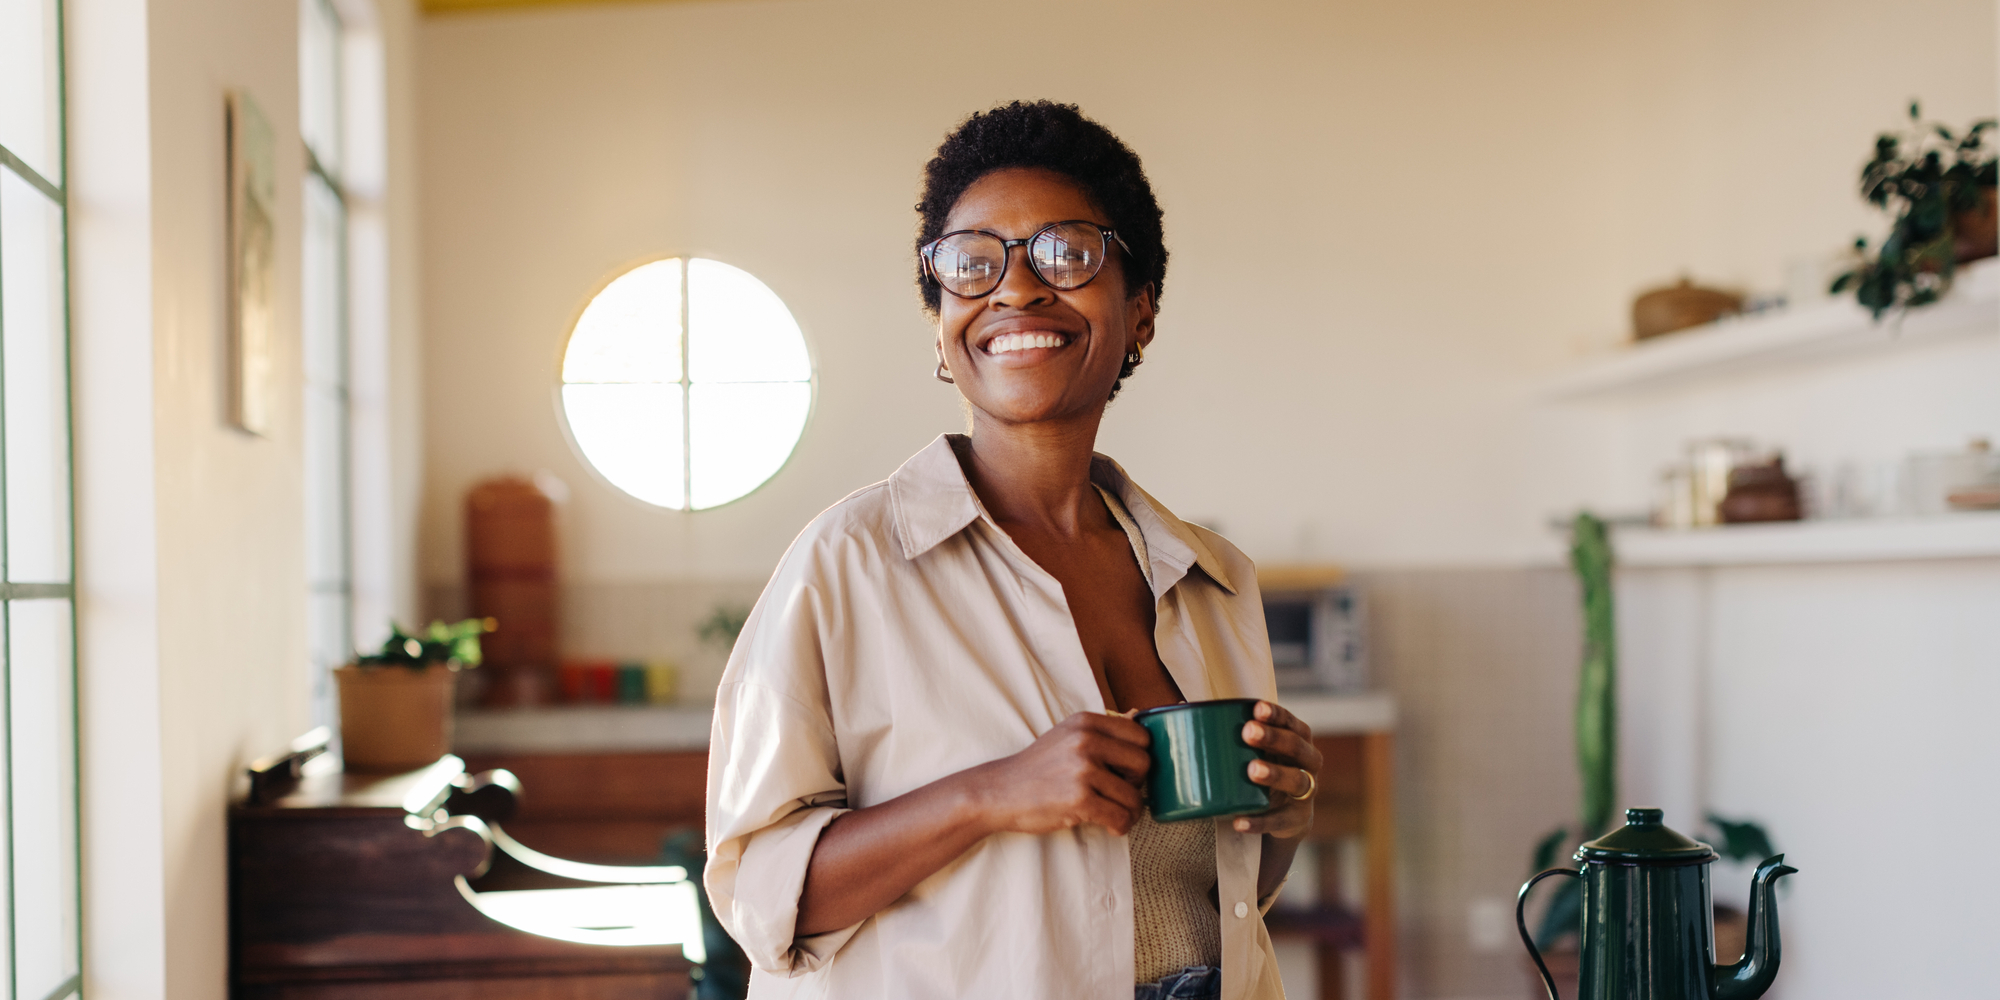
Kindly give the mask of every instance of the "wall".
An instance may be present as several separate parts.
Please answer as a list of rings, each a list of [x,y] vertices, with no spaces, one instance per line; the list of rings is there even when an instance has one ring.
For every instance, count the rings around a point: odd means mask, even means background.
[[[1551,414],[1531,401],[1538,380],[1620,339],[1629,294],[1680,274],[1765,292],[1882,222],[1852,194],[1852,174],[1874,131],[1898,123],[1908,96],[1924,95],[1931,114],[1959,123],[1993,109],[1991,6],[1969,0],[1930,0],[1886,25],[1861,4],[1533,5],[1241,6],[1224,15],[1183,6],[1095,7],[1076,25],[1080,38],[1117,30],[1131,45],[1058,73],[1036,72],[1032,45],[1021,78],[1065,81],[1051,96],[1079,101],[1141,149],[1167,210],[1175,264],[1158,345],[1106,425],[1103,445],[1186,516],[1218,524],[1256,558],[1380,565],[1502,564],[1551,556],[1538,521],[1581,500],[1631,510],[1645,503],[1652,469],[1678,442],[1622,452],[1592,415]],[[926,379],[929,339],[908,287],[908,226],[918,167],[941,132],[965,112],[1030,90],[996,79],[948,93],[902,85],[911,54],[935,51],[948,37],[919,6],[755,0],[727,4],[616,6],[432,19],[425,24],[429,418],[422,575],[437,584],[460,576],[458,504],[468,484],[496,471],[552,470],[576,489],[565,523],[565,574],[575,581],[761,579],[802,521],[854,488],[885,475],[933,434],[959,426],[951,391]],[[572,455],[553,416],[555,368],[565,330],[591,289],[632,260],[661,252],[706,252],[751,268],[787,298],[813,343],[821,375],[818,406],[795,460],[759,493],[694,517],[645,507],[603,484]],[[790,254],[797,228],[839,235],[839,253]],[[1312,254],[1239,254],[1300,233],[1318,234]],[[1955,419],[1921,443],[1967,433]],[[1336,179],[1380,160],[1363,184]]]
[[[1140,151],[1166,208],[1173,262],[1157,344],[1107,421],[1101,445],[1181,515],[1214,523],[1261,561],[1331,560],[1362,567],[1378,595],[1379,672],[1403,702],[1403,848],[1409,996],[1482,998],[1526,991],[1514,944],[1492,926],[1523,874],[1533,836],[1568,817],[1576,781],[1567,746],[1577,621],[1546,516],[1585,504],[1626,512],[1644,506],[1654,469],[1692,434],[1747,429],[1828,464],[1998,434],[1987,347],[1958,345],[1888,363],[1818,369],[1767,400],[1747,383],[1636,407],[1548,405],[1535,394],[1540,381],[1622,341],[1631,295],[1680,275],[1766,292],[1884,222],[1853,195],[1853,174],[1874,136],[1920,95],[1931,115],[1958,123],[1995,111],[1995,9],[1983,0],[1916,0],[1889,16],[1859,0],[1586,4],[1018,4],[982,24],[976,44],[932,7],[895,0],[739,0],[515,12],[431,19],[422,28],[427,457],[420,568],[435,608],[458,601],[461,496],[478,477],[550,469],[573,488],[561,515],[573,651],[628,656],[685,652],[677,623],[718,597],[755,587],[805,520],[961,421],[950,389],[930,381],[929,337],[908,282],[917,171],[944,130],[967,112],[1019,95],[1076,100]],[[1763,704],[1791,691],[1838,717],[1873,651],[1911,649],[1910,685],[1881,687],[1882,755],[1873,765],[1976,787],[1992,749],[1914,721],[1944,702],[1979,704],[1991,663],[1963,640],[1923,642],[1936,620],[1908,601],[1852,613],[1889,586],[1958,589],[1941,614],[1953,636],[1977,624],[1987,568],[1787,569],[1711,590],[1662,574],[1624,575],[1627,797],[1760,816],[1808,868],[1783,988],[1795,996],[1855,996],[1896,966],[1849,931],[1935,904],[1941,889],[1857,861],[1853,840],[1820,836],[1837,823],[1887,838],[1889,820],[1839,791],[1854,753],[1822,715]],[[646,509],[597,481],[564,444],[552,404],[561,338],[589,291],[634,258],[677,251],[711,254],[759,273],[792,305],[819,362],[819,406],[794,462],[751,498],[696,516]],[[1972,805],[1925,810],[1926,786],[1892,794],[1896,808],[1966,820]],[[1837,625],[1785,600],[1792,586],[1850,612]],[[1960,961],[1931,984],[1943,996],[1970,966]]]
[[[1773,998],[1978,996],[1991,992],[1992,964],[1981,939],[1992,920],[1980,903],[2000,890],[2000,876],[1978,865],[1943,876],[1915,875],[1905,860],[1965,857],[1985,848],[2000,810],[1984,789],[2000,760],[1989,712],[2000,692],[2000,650],[1993,642],[1994,607],[2000,606],[2000,559],[1629,572],[1623,586],[1627,601],[1628,670],[1642,686],[1624,698],[1628,719],[1650,707],[1645,694],[1692,695],[1694,750],[1683,766],[1644,773],[1658,758],[1628,764],[1628,790],[1667,806],[1759,818],[1799,872],[1780,899],[1786,951]],[[1716,873],[1715,898],[1743,906],[1749,872],[1739,867]]]
[[[723,4],[620,5],[429,19],[423,33],[429,474],[421,570],[430,582],[460,574],[458,506],[468,484],[495,471],[551,469],[572,486],[563,569],[573,581],[762,578],[804,521],[851,490],[883,477],[934,435],[962,425],[953,391],[931,380],[930,334],[910,288],[912,205],[921,165],[944,131],[969,112],[1021,94],[1078,101],[1141,150],[1165,206],[1174,257],[1157,344],[1110,418],[1102,445],[1183,515],[1216,522],[1257,556],[1384,563],[1491,557],[1522,518],[1488,501],[1506,474],[1520,417],[1506,402],[1510,385],[1560,353],[1568,331],[1612,326],[1624,292],[1600,254],[1617,187],[1612,150],[1589,126],[1618,115],[1611,93],[1574,83],[1610,74],[1615,60],[1595,39],[1614,30],[1600,6],[1585,3],[1344,5],[1027,4],[987,27],[984,44],[1010,53],[1009,69],[917,84],[963,40],[936,9],[915,3],[748,0]],[[553,418],[553,383],[565,330],[591,290],[634,258],[665,252],[708,252],[759,274],[791,305],[815,350],[821,384],[815,416],[791,465],[745,501],[692,516],[650,509],[617,494],[577,463]],[[1052,18],[1093,45],[1084,59],[1038,37]],[[1396,163],[1358,183],[1342,175],[1375,161]],[[1574,166],[1563,185],[1546,183],[1551,161]],[[1455,295],[1434,295],[1438,273],[1451,274]],[[1534,255],[1503,249],[1532,234]]]
[[[223,98],[226,87],[246,87],[268,117],[277,137],[278,219],[298,219],[304,166],[297,131],[296,7],[213,0],[149,10],[153,192],[154,382],[153,433],[157,491],[161,742],[167,899],[166,976],[168,996],[199,996],[226,979],[227,951],[219,920],[226,914],[224,809],[238,766],[304,730],[304,676],[293,668],[305,641],[302,600],[286,600],[304,579],[300,357],[297,347],[300,246],[297,226],[278,228],[274,418],[267,438],[231,429],[226,419],[227,207]]]
[[[227,990],[225,806],[243,766],[306,728],[301,402],[298,344],[300,176],[295,5],[220,0],[151,6],[115,0],[76,0],[69,6],[76,392],[81,700],[83,740],[86,990],[96,998],[219,997]],[[247,88],[276,134],[278,201],[274,420],[267,437],[248,436],[227,424],[225,90]],[[406,58],[410,13],[391,2],[384,35],[393,58]],[[390,437],[410,438],[406,413],[388,418]],[[389,337],[392,345],[415,335],[405,326]]]

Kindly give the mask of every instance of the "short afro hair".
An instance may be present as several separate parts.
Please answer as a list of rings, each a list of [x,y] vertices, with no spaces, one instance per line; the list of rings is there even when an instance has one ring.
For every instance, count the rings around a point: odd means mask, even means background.
[[[1108,129],[1083,115],[1077,106],[1044,101],[1012,103],[972,115],[947,136],[925,168],[922,198],[915,208],[921,218],[916,243],[918,249],[943,234],[948,215],[965,191],[988,173],[1011,168],[1045,169],[1072,179],[1105,214],[1130,251],[1124,272],[1130,294],[1151,284],[1156,308],[1163,288],[1168,253],[1163,242],[1163,214],[1136,154]],[[924,305],[934,316],[940,309],[942,289],[927,273],[919,260],[917,278]]]

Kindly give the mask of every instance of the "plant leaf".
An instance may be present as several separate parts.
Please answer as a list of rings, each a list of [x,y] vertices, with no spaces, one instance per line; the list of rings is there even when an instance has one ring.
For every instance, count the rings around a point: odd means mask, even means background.
[[[1711,813],[1705,818],[1720,834],[1719,853],[1731,861],[1755,861],[1770,857],[1778,853],[1764,828],[1755,822],[1747,820],[1732,821]]]
[[[1582,922],[1582,880],[1564,878],[1551,897],[1534,936],[1536,949],[1546,952],[1569,934],[1580,934]]]
[[[1538,842],[1534,850],[1531,865],[1530,876],[1554,867],[1556,855],[1566,840],[1568,832],[1565,827],[1558,827]]]
[[[1589,512],[1580,512],[1572,522],[1571,562],[1582,591],[1585,631],[1575,716],[1575,738],[1582,783],[1582,833],[1586,838],[1602,832],[1609,826],[1616,803],[1617,754],[1616,641],[1611,575],[1613,558],[1606,524]]]

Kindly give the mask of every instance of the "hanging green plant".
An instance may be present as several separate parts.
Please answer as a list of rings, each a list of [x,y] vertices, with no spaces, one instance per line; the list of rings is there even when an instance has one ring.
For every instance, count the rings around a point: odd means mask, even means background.
[[[2000,230],[1995,213],[1996,181],[2000,181],[2000,162],[1984,140],[1996,124],[1992,118],[1976,121],[1960,134],[1940,123],[1922,121],[1919,103],[1909,105],[1910,128],[1907,132],[1879,134],[1872,155],[1861,170],[1860,191],[1865,200],[1895,217],[1878,251],[1870,255],[1866,237],[1856,239],[1857,266],[1835,278],[1830,290],[1836,295],[1852,290],[1860,304],[1870,309],[1877,321],[1890,309],[1919,307],[1936,301],[1950,289],[1958,264],[1994,253]]]

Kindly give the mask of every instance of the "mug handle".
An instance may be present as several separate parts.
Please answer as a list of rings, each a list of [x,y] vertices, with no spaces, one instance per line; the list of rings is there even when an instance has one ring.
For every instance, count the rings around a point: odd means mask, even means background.
[[[1551,868],[1536,875],[1523,885],[1517,896],[1517,927],[1520,937],[1533,958],[1545,985],[1550,1000],[1560,1000],[1556,986],[1525,924],[1525,902],[1532,887],[1544,878],[1559,875],[1582,879],[1579,871],[1567,868]]]

